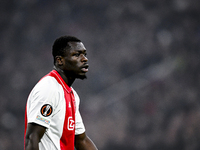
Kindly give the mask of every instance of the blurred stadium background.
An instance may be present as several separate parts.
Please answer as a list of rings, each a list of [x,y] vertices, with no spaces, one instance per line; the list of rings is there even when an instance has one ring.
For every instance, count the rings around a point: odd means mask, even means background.
[[[0,150],[23,150],[24,118],[24,113],[27,96],[38,80],[52,69],[53,61],[51,54],[51,47],[55,39],[62,35],[74,35],[81,39],[87,48],[90,66],[87,80],[75,82],[74,87],[81,97],[81,109],[88,135],[92,138],[100,150],[200,150],[200,104],[199,100],[200,76],[200,0],[100,0],[96,1],[90,0],[19,0],[0,0],[0,48],[0,76]]]

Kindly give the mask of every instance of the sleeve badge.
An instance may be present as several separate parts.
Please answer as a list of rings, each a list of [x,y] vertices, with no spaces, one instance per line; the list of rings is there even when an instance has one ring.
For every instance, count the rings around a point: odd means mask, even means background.
[[[46,104],[42,106],[41,110],[41,114],[45,117],[47,117],[51,115],[53,110],[52,106],[48,104]]]

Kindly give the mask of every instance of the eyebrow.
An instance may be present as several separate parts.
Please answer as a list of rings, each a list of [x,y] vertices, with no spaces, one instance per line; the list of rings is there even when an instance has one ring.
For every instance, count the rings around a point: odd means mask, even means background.
[[[74,50],[77,52],[81,53],[85,53],[87,51],[85,50]]]

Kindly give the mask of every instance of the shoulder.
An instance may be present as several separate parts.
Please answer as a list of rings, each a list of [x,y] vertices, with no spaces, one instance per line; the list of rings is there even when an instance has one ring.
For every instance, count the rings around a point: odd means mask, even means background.
[[[51,76],[46,76],[42,78],[36,85],[44,86],[55,85],[55,86],[58,85],[59,85],[59,84],[55,78]]]
[[[72,88],[72,89],[75,99],[79,99],[79,96],[76,91]]]
[[[76,91],[72,88],[73,93],[75,98],[75,100],[77,104],[78,106],[80,102],[80,100],[79,96]]]
[[[56,91],[60,89],[61,87],[61,86],[54,77],[48,76],[43,77],[35,86],[34,89],[38,89],[42,91],[49,91],[53,92],[51,91]]]
[[[48,100],[52,101],[57,101],[57,100],[60,96],[61,95],[63,94],[63,89],[62,87],[57,81],[54,77],[48,76],[46,76],[42,78],[35,86],[32,90],[29,96],[29,99],[30,97],[31,101],[35,101],[37,99],[41,101],[42,100],[50,99]]]

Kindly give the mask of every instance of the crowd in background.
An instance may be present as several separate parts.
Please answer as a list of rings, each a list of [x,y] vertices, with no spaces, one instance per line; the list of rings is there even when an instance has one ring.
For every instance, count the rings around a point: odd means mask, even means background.
[[[38,80],[50,71],[54,65],[51,53],[51,48],[54,40],[62,35],[71,35],[76,36],[82,40],[87,49],[90,67],[87,80],[75,82],[74,87],[79,94],[81,101],[80,107],[86,127],[86,131],[101,150],[200,150],[200,93],[200,1],[196,0],[103,0],[96,1],[88,0],[20,0],[0,1],[0,59],[0,136],[0,150],[23,149],[24,123],[24,115],[27,97],[29,93]],[[168,64],[164,65],[167,60]]]

